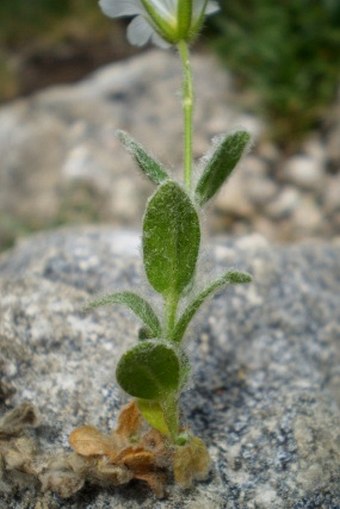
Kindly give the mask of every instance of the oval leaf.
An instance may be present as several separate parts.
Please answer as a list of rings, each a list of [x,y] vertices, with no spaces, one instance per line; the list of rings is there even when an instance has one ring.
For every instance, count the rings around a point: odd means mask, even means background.
[[[122,389],[132,396],[137,398],[149,400],[162,400],[171,392],[178,391],[181,380],[181,371],[180,360],[173,346],[164,342],[145,340],[124,354],[117,365],[116,374],[117,380]]]
[[[209,160],[199,180],[195,190],[196,200],[201,207],[217,192],[227,178],[228,178],[240,159],[250,141],[250,135],[245,131],[238,131],[222,138]]]
[[[187,193],[176,183],[176,182],[168,181],[162,184],[149,201],[144,219],[143,232],[143,250],[145,270],[149,281],[155,290],[165,295],[180,295],[184,288],[189,284],[193,277],[199,250],[200,236],[200,229],[198,215]]]
[[[153,183],[157,184],[161,183],[169,178],[167,173],[163,166],[156,160],[149,155],[139,143],[138,143],[124,131],[118,130],[117,132],[117,136],[129,153],[131,153],[137,163],[139,167],[143,172]]]

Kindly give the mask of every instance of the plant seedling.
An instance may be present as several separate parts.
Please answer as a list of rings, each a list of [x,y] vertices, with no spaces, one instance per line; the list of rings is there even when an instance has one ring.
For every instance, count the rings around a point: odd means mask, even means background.
[[[208,471],[210,461],[206,447],[200,439],[181,427],[178,407],[180,395],[190,376],[190,361],[182,344],[189,324],[201,305],[211,294],[229,284],[249,283],[252,277],[244,272],[229,269],[197,295],[193,292],[201,243],[200,214],[203,207],[215,195],[232,172],[249,146],[250,138],[248,133],[242,130],[221,137],[206,161],[195,186],[192,182],[192,132],[193,88],[188,46],[197,35],[206,14],[216,10],[216,3],[202,0],[131,0],[127,3],[116,0],[101,0],[101,5],[105,13],[112,17],[124,15],[136,15],[128,29],[128,37],[132,43],[140,45],[150,40],[161,46],[177,46],[183,67],[184,164],[184,184],[175,181],[165,167],[151,156],[143,147],[123,131],[118,131],[117,136],[134,158],[139,168],[157,187],[147,204],[143,222],[142,247],[145,272],[148,282],[163,300],[163,311],[159,317],[149,302],[142,296],[130,291],[107,295],[89,304],[91,308],[109,304],[124,304],[141,320],[143,325],[135,346],[122,355],[116,369],[116,379],[122,389],[134,399],[134,408],[154,430],[161,434],[168,445],[168,453],[177,483],[188,488],[194,479],[204,478]],[[102,443],[93,429],[78,428],[90,443],[86,449],[96,455],[102,454]],[[77,430],[72,435],[71,445],[81,456],[85,450],[74,437]]]

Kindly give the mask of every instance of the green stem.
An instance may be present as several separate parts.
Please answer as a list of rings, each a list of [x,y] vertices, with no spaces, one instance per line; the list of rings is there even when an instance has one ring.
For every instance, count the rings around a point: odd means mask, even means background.
[[[190,61],[189,49],[187,43],[182,39],[177,45],[182,63],[183,71],[183,103],[184,125],[184,162],[185,166],[184,175],[184,179],[187,190],[190,190],[191,186],[192,166],[192,138],[193,124],[192,120],[193,114],[193,90],[192,71]]]
[[[165,421],[167,425],[173,442],[176,443],[177,438],[179,433],[179,416],[177,400],[177,395],[172,393],[167,398],[167,399],[160,403],[162,408]]]
[[[173,333],[175,326],[178,301],[179,300],[177,294],[170,294],[166,297],[165,306],[166,329],[166,333],[167,339],[172,339]]]

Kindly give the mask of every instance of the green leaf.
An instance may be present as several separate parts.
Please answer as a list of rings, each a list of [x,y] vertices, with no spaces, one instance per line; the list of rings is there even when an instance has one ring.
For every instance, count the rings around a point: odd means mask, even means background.
[[[187,193],[175,181],[168,181],[161,185],[149,201],[144,219],[143,230],[143,250],[145,270],[149,281],[155,290],[164,295],[178,296],[191,281],[194,274],[199,250],[200,238],[200,229],[198,215]]]
[[[137,317],[141,319],[154,337],[159,337],[161,334],[161,326],[158,318],[151,306],[145,299],[134,293],[125,291],[125,292],[114,293],[102,297],[89,303],[86,309],[89,310],[103,305],[116,304],[123,304],[127,306],[135,313]]]
[[[161,401],[165,399],[169,393],[178,391],[181,383],[181,362],[176,350],[172,344],[158,341],[146,340],[137,345],[122,356],[117,366],[116,373],[117,380],[122,389],[132,396],[141,399]]]
[[[152,401],[139,399],[137,401],[138,407],[141,413],[144,418],[152,427],[156,429],[161,433],[165,435],[170,435],[170,431],[166,422],[163,410],[160,404],[156,401]]]
[[[212,155],[208,161],[195,189],[195,195],[198,204],[202,206],[217,192],[236,166],[250,141],[250,135],[244,131],[238,131],[230,135],[224,136],[217,145]]]
[[[172,340],[179,342],[182,338],[188,325],[203,302],[213,293],[227,284],[232,284],[247,283],[251,282],[252,278],[250,274],[233,270],[230,270],[214,281],[195,298],[187,307],[178,321],[175,327]]]
[[[139,167],[143,172],[151,181],[157,185],[169,179],[169,177],[166,171],[162,165],[148,154],[144,149],[144,148],[125,132],[121,130],[117,130],[117,137],[122,143],[128,151],[133,156]]]

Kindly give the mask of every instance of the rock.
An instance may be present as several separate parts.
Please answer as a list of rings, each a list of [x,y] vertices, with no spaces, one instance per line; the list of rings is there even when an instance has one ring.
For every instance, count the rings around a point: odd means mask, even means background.
[[[307,137],[305,141],[303,142],[301,151],[316,162],[319,162],[319,166],[320,165],[322,169],[324,165],[327,158],[325,143],[321,139],[321,138],[317,132]]]
[[[244,186],[246,195],[253,205],[257,206],[260,210],[265,204],[274,199],[278,192],[278,187],[274,180],[268,177],[268,173],[267,164],[260,157],[249,156],[244,162],[244,169],[245,179]]]
[[[244,179],[242,174],[240,171],[233,174],[228,181],[228,183],[224,185],[214,200],[214,206],[218,212],[240,218],[250,218],[254,213],[254,208],[252,204],[248,199],[245,192]]]
[[[41,491],[40,484],[22,475],[16,485],[6,468],[0,481],[1,498],[7,509],[42,508],[54,509],[84,507],[91,509],[127,508],[192,509],[290,509],[321,508],[334,509],[340,505],[340,456],[338,431],[339,411],[336,402],[340,393],[339,365],[340,309],[338,303],[340,276],[340,242],[312,242],[294,246],[272,247],[259,235],[237,239],[221,237],[207,249],[211,258],[203,263],[203,275],[217,273],[232,265],[251,271],[254,277],[253,284],[231,288],[220,293],[199,312],[188,342],[188,353],[193,360],[194,373],[189,389],[182,397],[183,419],[207,444],[214,463],[208,480],[197,484],[191,491],[181,491],[169,482],[167,499],[157,501],[141,482],[110,490],[88,486],[68,500]],[[14,385],[16,392],[0,403],[0,414],[25,402],[38,408],[41,425],[29,431],[29,443],[17,442],[16,459],[23,447],[28,455],[36,448],[42,455],[58,459],[60,452],[68,449],[67,438],[73,428],[86,423],[107,431],[113,427],[118,408],[125,399],[114,380],[114,368],[121,353],[134,343],[139,323],[121,307],[103,308],[85,315],[82,311],[84,304],[95,294],[119,289],[136,288],[142,293],[150,293],[141,277],[138,236],[132,233],[103,228],[67,229],[31,237],[0,258],[0,317],[1,357],[7,382]],[[81,486],[80,479],[68,479],[74,489]],[[46,481],[44,471],[45,487],[54,484]]]
[[[324,206],[326,213],[332,214],[340,210],[340,173],[336,178],[332,179],[331,185],[327,186],[325,193],[324,200]]]
[[[292,218],[295,224],[297,229],[301,236],[311,235],[313,234],[317,236],[323,226],[322,215],[320,209],[315,202],[311,197],[304,197],[299,203],[295,210]]]
[[[340,132],[340,125],[333,131],[329,137],[327,145],[327,152],[329,156],[329,165],[332,172],[339,172],[340,162],[340,150],[339,146]]]
[[[288,216],[290,216],[295,209],[298,205],[300,198],[300,193],[293,187],[284,187],[279,196],[272,201],[268,203],[265,209],[267,215],[271,218],[275,220],[282,219]]]
[[[127,130],[176,175],[180,176],[183,158],[182,117],[180,101],[181,71],[179,62],[174,53],[154,50],[133,58],[104,67],[79,83],[49,88],[30,97],[14,101],[0,108],[0,250],[12,245],[16,238],[26,233],[69,223],[109,222],[114,225],[139,227],[145,203],[153,188],[136,170],[134,163],[114,136],[116,128]],[[268,239],[282,242],[300,238],[304,233],[296,228],[292,218],[298,197],[313,194],[313,199],[321,205],[322,228],[318,229],[318,236],[331,237],[338,231],[337,212],[330,214],[323,197],[331,194],[339,172],[338,122],[335,108],[326,133],[312,133],[302,145],[298,153],[287,156],[279,147],[265,138],[263,121],[254,116],[236,109],[239,98],[235,92],[230,74],[221,69],[212,56],[194,53],[192,61],[195,78],[194,157],[198,161],[209,148],[213,137],[238,128],[249,129],[253,137],[252,149],[237,170],[237,175],[223,191],[207,213],[207,222],[214,232],[229,231],[233,233],[259,231],[268,235]],[[286,221],[285,230],[277,221]]]
[[[257,154],[262,158],[273,165],[276,165],[281,158],[281,156],[280,152],[278,148],[275,144],[270,142],[267,140],[261,139],[263,140],[259,140],[259,142],[256,148]]]
[[[107,66],[77,84],[50,88],[31,97],[15,101],[0,109],[0,220],[4,225],[1,234],[3,240],[15,228],[14,234],[62,223],[82,220],[84,222],[101,220],[139,226],[146,198],[153,188],[145,179],[139,176],[134,163],[113,134],[117,128],[126,130],[175,172],[181,167],[183,156],[181,97],[179,92],[181,85],[181,69],[179,59],[170,52],[153,50],[126,61]],[[212,137],[236,125],[248,127],[256,134],[260,132],[260,122],[254,117],[246,116],[231,107],[230,76],[219,67],[213,57],[194,55],[193,68],[196,80],[196,105],[195,118],[196,136],[194,144],[195,155],[200,158],[209,146]],[[74,192],[74,188],[85,188],[81,195]],[[214,86],[206,78],[207,74],[213,76]]]
[[[284,168],[284,176],[288,181],[293,183],[304,189],[311,190],[321,190],[324,178],[324,174],[322,164],[319,159],[319,155],[317,152],[317,157],[301,156],[294,156],[288,160]]]

